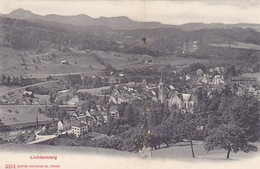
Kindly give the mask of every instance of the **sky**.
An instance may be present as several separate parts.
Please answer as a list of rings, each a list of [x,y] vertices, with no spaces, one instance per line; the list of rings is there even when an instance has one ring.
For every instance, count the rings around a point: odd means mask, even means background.
[[[85,14],[95,18],[102,16],[112,17],[121,16],[126,16],[133,20],[142,21],[158,21],[167,24],[181,24],[193,22],[216,23],[256,23],[260,24],[260,1],[252,0],[238,0],[234,1],[222,0],[215,1],[209,0],[191,1],[167,1],[145,0],[112,0],[108,1],[92,0],[39,0],[0,0],[0,13],[6,14],[18,8],[21,8],[32,11],[34,13],[43,15],[50,14],[70,15]]]

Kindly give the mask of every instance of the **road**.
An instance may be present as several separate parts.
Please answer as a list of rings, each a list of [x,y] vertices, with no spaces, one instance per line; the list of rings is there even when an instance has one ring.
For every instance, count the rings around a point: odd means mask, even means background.
[[[39,133],[43,130],[40,130],[36,132],[35,135],[36,136],[35,139],[37,140],[30,142],[26,143],[29,144],[34,144],[42,142],[49,140],[50,140],[57,137],[59,135],[66,134],[64,133],[69,133],[73,132],[71,130],[63,131],[62,133],[55,135],[38,135],[38,133]]]
[[[25,86],[13,89],[2,93],[1,95],[4,95],[10,92],[13,92],[26,89],[28,87],[33,87],[34,86],[46,84],[55,82],[59,82],[59,80],[52,80],[54,81],[49,81],[37,83],[30,85]]]

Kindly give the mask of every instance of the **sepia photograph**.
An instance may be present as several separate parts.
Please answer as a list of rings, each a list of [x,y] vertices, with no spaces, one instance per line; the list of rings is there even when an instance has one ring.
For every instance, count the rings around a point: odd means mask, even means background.
[[[34,168],[85,169],[155,169],[162,168],[225,169],[241,168],[259,169],[260,163],[260,73],[260,1],[254,0],[208,0],[193,1],[125,0],[0,0],[0,169]]]

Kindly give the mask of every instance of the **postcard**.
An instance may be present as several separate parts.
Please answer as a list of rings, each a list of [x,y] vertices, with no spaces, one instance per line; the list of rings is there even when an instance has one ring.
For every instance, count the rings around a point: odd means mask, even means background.
[[[156,169],[160,168],[179,169],[224,169],[243,168],[258,169],[260,164],[260,34],[260,1],[204,1],[114,0],[101,1],[97,0],[1,0],[0,5],[0,169],[37,169],[41,168],[64,169]]]

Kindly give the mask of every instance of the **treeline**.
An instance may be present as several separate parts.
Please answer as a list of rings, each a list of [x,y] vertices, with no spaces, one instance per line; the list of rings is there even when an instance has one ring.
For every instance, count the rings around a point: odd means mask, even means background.
[[[0,82],[1,85],[14,86],[25,86],[41,82],[43,81],[42,79],[30,78],[25,78],[22,76],[17,77],[13,76],[14,77],[8,76],[7,77],[4,73],[1,77]]]
[[[241,49],[226,47],[216,47],[208,45],[204,45],[204,46],[199,47],[199,49],[195,52],[192,54],[188,54],[184,56],[187,57],[194,57],[200,59],[210,59],[213,64],[220,64],[223,66],[231,64],[236,65],[237,69],[241,72],[258,72],[260,69],[260,59],[259,61],[260,56],[260,52],[256,50],[245,49]]]
[[[227,158],[229,158],[231,152],[243,151],[244,152],[255,151],[258,149],[252,144],[260,140],[260,115],[259,102],[256,98],[249,96],[237,96],[233,93],[231,88],[227,85],[222,91],[215,91],[210,94],[204,89],[200,89],[197,94],[197,101],[193,114],[189,112],[184,113],[177,109],[173,109],[169,110],[165,105],[146,99],[136,100],[132,103],[123,103],[118,106],[119,118],[111,117],[108,112],[108,123],[93,130],[106,136],[97,138],[85,134],[76,139],[72,136],[63,136],[67,138],[73,137],[73,145],[111,148],[124,151],[132,151],[137,152],[145,146],[153,149],[157,149],[184,141],[190,144],[192,157],[196,157],[196,151],[193,149],[194,141],[200,141],[204,142],[204,147],[207,152],[217,149],[223,149],[227,151]],[[80,99],[85,101],[82,111],[94,109],[98,100],[92,97],[88,94],[84,95],[81,94]],[[52,106],[49,113],[53,114],[59,112],[55,117],[63,118],[67,116],[66,113],[58,111],[58,106]],[[52,144],[59,144],[60,139],[52,141]],[[109,106],[114,106],[111,102],[106,109],[109,110]],[[145,137],[144,133],[148,134]]]
[[[260,33],[252,29],[235,28],[227,29],[203,29],[190,31],[186,31],[176,28],[161,28],[157,29],[151,29],[127,30],[121,31],[123,35],[131,38],[125,38],[123,42],[129,42],[129,40],[131,44],[136,44],[137,40],[145,36],[147,40],[146,47],[156,50],[168,51],[173,52],[177,50],[178,51],[182,48],[183,44],[192,41],[198,41],[199,47],[214,43],[218,44],[221,43],[243,42],[247,43],[260,44]]]
[[[194,141],[203,141],[206,152],[216,149],[223,149],[227,151],[227,158],[230,158],[230,152],[235,152],[242,151],[246,152],[255,151],[258,149],[252,144],[260,139],[259,105],[259,101],[253,97],[247,96],[240,97],[233,94],[227,85],[224,90],[220,92],[216,91],[210,96],[208,96],[206,91],[200,91],[198,95],[198,102],[194,113],[182,113],[177,110],[169,110],[162,104],[141,101],[135,102],[131,105],[127,104],[120,108],[120,112],[123,112],[120,119],[114,119],[109,123],[97,129],[97,131],[105,134],[111,137],[113,141],[107,138],[102,139],[94,143],[89,140],[83,144],[107,148],[114,148],[119,150],[138,151],[145,145],[158,150],[162,146],[168,146],[175,143],[186,141],[190,143],[192,156],[195,157],[196,153],[193,147]],[[147,123],[148,136],[144,138],[141,128]],[[142,110],[144,105],[148,107],[146,115]],[[121,143],[114,147],[115,142]]]
[[[98,76],[93,77],[89,76],[73,75],[67,75],[64,80],[64,82],[66,86],[67,89],[71,88],[71,87],[79,89],[82,87],[95,88],[101,87],[104,86],[108,86],[109,84],[109,79],[107,78],[102,78]]]
[[[93,50],[110,51],[120,51],[128,53],[143,54],[151,54],[152,56],[156,56],[160,53],[149,48],[144,49],[138,46],[127,45],[122,49],[115,41],[110,35],[116,33],[109,30],[105,31],[106,33],[101,29],[90,28],[86,27],[85,29],[81,27],[58,23],[54,24],[49,22],[36,22],[16,19],[6,18],[0,18],[1,26],[4,32],[4,41],[12,47],[18,49],[40,49],[46,47],[55,47],[61,48],[61,46],[68,47],[77,47],[82,50],[87,49]],[[116,36],[120,36],[117,33]]]

